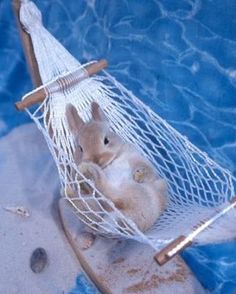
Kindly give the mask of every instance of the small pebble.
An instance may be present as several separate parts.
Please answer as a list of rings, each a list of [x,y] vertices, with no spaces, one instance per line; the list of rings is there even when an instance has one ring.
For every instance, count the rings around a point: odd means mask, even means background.
[[[39,273],[43,271],[46,266],[48,262],[48,258],[45,249],[41,248],[38,248],[33,251],[33,252],[30,259],[30,264],[31,270],[35,273]]]

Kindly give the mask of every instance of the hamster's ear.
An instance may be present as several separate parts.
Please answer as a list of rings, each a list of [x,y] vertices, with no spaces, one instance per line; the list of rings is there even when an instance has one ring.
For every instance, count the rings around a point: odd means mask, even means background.
[[[98,103],[94,102],[92,102],[91,106],[92,118],[97,121],[107,122],[107,119],[104,113],[100,107]]]
[[[78,132],[85,123],[79,115],[76,109],[72,104],[68,104],[66,107],[66,116],[70,131],[74,134]]]

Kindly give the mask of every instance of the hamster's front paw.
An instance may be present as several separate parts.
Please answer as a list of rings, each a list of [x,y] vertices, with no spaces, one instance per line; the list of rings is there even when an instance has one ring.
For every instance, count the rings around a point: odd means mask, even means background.
[[[79,165],[79,169],[82,174],[88,179],[89,179],[95,183],[96,183],[99,178],[100,175],[98,167],[92,163],[88,162],[83,162]]]
[[[140,166],[140,167],[136,169],[133,175],[134,182],[135,180],[138,183],[143,183],[144,181],[148,176],[150,172],[148,167],[146,166]]]

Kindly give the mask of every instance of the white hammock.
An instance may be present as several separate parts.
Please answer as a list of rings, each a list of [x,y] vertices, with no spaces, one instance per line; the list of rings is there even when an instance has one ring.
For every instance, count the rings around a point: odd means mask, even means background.
[[[105,71],[98,75],[92,77],[88,77],[82,65],[43,27],[39,10],[32,2],[22,1],[20,13],[20,19],[23,26],[31,37],[44,89],[48,95],[39,107],[27,112],[37,125],[44,135],[57,166],[62,186],[65,192],[65,198],[73,205],[74,209],[80,220],[99,233],[109,237],[129,238],[151,245],[156,251],[161,249],[177,238],[180,242],[169,245],[168,257],[172,256],[191,241],[204,242],[226,239],[233,234],[223,234],[211,225],[222,216],[228,214],[234,214],[236,204],[233,200],[235,180],[229,171],[220,166],[198,149],[143,103],[115,79]],[[167,208],[150,231],[144,233],[140,232],[134,223],[121,214],[108,199],[93,187],[92,183],[80,174],[73,159],[73,152],[75,148],[72,136],[68,128],[65,113],[66,104],[71,103],[75,106],[83,119],[87,121],[90,117],[90,106],[92,101],[97,101],[103,109],[109,120],[114,131],[127,141],[133,143],[155,166],[159,174],[168,181],[169,200]],[[80,182],[87,182],[94,189],[90,199],[84,198],[80,193]],[[107,202],[115,211],[116,217],[104,209],[100,202]],[[70,189],[79,193],[73,198],[67,194]],[[59,78],[63,77],[64,86],[53,82]],[[100,208],[94,212],[92,202],[96,202]],[[211,234],[199,234],[207,228]],[[36,90],[22,97],[24,99],[39,89]],[[118,224],[117,219],[122,220],[123,225]],[[221,219],[216,223],[220,224]]]

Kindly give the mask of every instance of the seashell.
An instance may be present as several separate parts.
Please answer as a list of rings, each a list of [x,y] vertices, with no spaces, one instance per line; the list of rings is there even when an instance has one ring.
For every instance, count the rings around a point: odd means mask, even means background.
[[[18,206],[14,207],[4,207],[4,208],[6,211],[14,213],[19,215],[23,217],[29,217],[30,215],[30,211],[27,209],[21,206]]]

